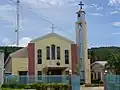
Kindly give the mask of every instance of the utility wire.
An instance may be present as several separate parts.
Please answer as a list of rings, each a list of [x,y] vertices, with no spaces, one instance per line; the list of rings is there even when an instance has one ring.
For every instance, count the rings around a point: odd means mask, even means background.
[[[61,28],[49,21],[42,17],[38,15],[29,8],[29,11],[34,15],[38,17],[44,21],[45,21],[50,24],[53,25],[57,28],[70,34],[73,35],[73,34]],[[22,7],[24,6],[20,5],[21,8],[24,8]]]
[[[56,25],[44,18],[38,15],[34,12],[30,9],[32,8],[29,8],[29,13],[30,12],[34,15],[38,17],[42,20],[47,22],[48,23],[52,25],[55,25],[53,26],[59,29],[59,30],[64,31],[67,33],[71,34],[73,37],[73,33],[71,33],[67,31]],[[23,7],[20,3],[20,6],[23,10],[24,7],[24,5]],[[26,9],[27,12],[28,10],[28,9],[25,8],[24,11]],[[14,1],[13,0],[13,2],[14,2]]]

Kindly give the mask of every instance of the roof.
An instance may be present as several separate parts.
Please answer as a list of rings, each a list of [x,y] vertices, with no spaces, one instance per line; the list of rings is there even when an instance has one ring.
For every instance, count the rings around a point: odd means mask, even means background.
[[[25,47],[23,48],[18,50],[10,54],[5,62],[5,66],[11,57],[20,58],[18,57],[23,58],[27,58],[28,56],[27,47]]]
[[[95,62],[91,64],[91,66],[95,64],[99,64],[103,66],[106,66],[104,65],[108,62],[106,61],[95,61]]]
[[[26,58],[28,57],[27,47],[23,47],[25,48],[20,49],[15,52],[12,53],[8,56],[13,57],[20,57],[23,58],[21,57]]]
[[[62,36],[55,33],[52,33],[45,35],[41,37],[39,37],[31,41],[31,43],[35,43],[36,41],[40,40],[53,36],[55,36],[59,38],[67,41],[74,44],[75,42],[67,38]]]

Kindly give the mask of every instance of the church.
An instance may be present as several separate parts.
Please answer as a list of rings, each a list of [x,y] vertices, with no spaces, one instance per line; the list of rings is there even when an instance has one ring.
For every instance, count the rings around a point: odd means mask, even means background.
[[[90,60],[88,60],[87,35],[86,23],[85,16],[85,12],[82,7],[82,5],[84,4],[80,3],[81,6],[77,13],[77,20],[75,24],[76,26],[76,42],[75,42],[57,34],[53,32],[41,37],[39,37],[33,40],[29,43],[28,42],[28,46],[13,53],[11,53],[5,63],[5,69],[6,71],[16,75],[27,75],[31,76],[44,75],[64,75],[69,73],[69,70],[72,70],[72,74],[76,74],[77,72],[80,76],[80,79],[84,81],[85,81],[86,84],[90,84],[91,82]]]
[[[7,72],[11,72],[12,74],[19,75],[28,75],[32,76],[41,75],[62,75],[67,73],[68,71],[68,70],[72,69],[72,72],[75,73],[76,71],[75,72],[77,61],[77,46],[74,41],[72,41],[55,33],[51,33],[44,36],[43,36],[31,41],[32,42],[28,43],[28,46],[13,53],[9,55],[9,56],[5,64],[5,70],[7,70]]]

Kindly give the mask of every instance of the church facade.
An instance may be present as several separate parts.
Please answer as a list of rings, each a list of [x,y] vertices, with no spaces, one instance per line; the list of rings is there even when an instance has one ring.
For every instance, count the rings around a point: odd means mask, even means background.
[[[27,75],[31,76],[44,75],[62,75],[67,74],[70,69],[71,69],[73,74],[76,73],[77,67],[77,45],[73,41],[59,35],[55,33],[50,33],[50,34],[43,36],[31,41],[28,45],[28,46],[17,51],[9,55],[9,56],[6,62],[5,63],[5,69],[7,72],[11,72],[12,74],[19,75]]]

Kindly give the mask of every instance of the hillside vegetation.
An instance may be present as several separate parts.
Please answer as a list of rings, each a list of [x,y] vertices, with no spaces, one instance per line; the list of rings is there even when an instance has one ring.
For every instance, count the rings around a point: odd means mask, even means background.
[[[103,59],[103,61],[108,59],[108,55],[111,53],[116,53],[120,55],[120,47],[116,47],[112,46],[113,47],[106,47],[92,48],[88,50],[89,55],[88,53],[89,59],[91,59],[91,63],[95,61],[100,60],[102,61]]]
[[[88,55],[90,60],[91,58],[91,63],[98,60],[107,60],[107,58],[110,52],[111,53],[116,53],[120,55],[120,47],[100,47],[98,48],[94,48],[88,49]],[[6,60],[9,54],[18,50],[22,48],[23,47],[11,47],[5,46],[1,46],[0,49],[0,51],[3,51],[5,55],[5,60]]]

